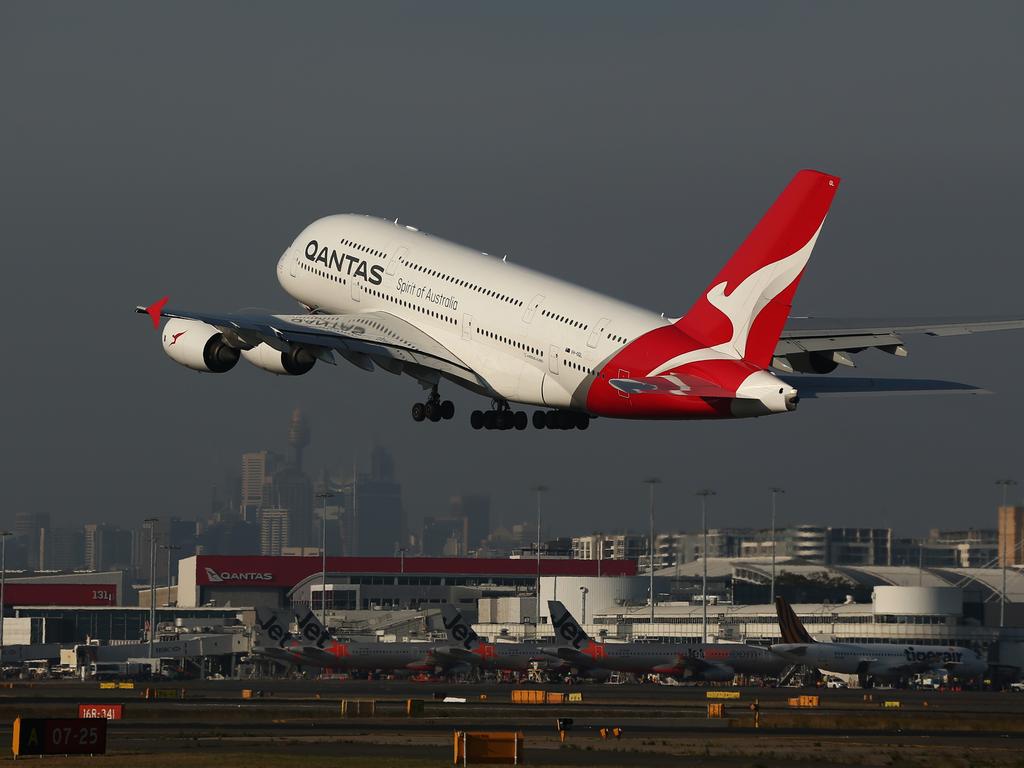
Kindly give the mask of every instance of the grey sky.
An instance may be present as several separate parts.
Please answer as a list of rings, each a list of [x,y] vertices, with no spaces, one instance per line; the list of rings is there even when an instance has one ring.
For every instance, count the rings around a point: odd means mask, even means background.
[[[449,387],[460,411],[453,423],[414,424],[407,413],[419,390],[411,379],[322,366],[302,378],[277,378],[243,365],[225,376],[194,375],[165,358],[150,325],[130,309],[167,293],[176,304],[197,308],[294,307],[274,280],[275,260],[302,227],[325,213],[353,211],[388,216],[670,314],[685,310],[797,169],[814,166],[845,178],[797,298],[798,312],[835,315],[993,314],[1023,312],[1021,250],[1024,12],[1019,4],[481,4],[29,3],[0,4],[0,217],[5,253],[2,292],[6,328],[5,526],[18,508],[38,507],[65,521],[135,521],[148,514],[192,516],[205,508],[210,488],[247,448],[282,447],[291,408],[302,405],[313,424],[312,464],[349,463],[376,440],[395,451],[411,517],[439,512],[451,492],[489,491],[506,520],[529,515],[528,485],[541,479],[550,485],[549,514],[555,533],[644,526],[645,475],[663,475],[661,517],[693,527],[699,486],[718,489],[712,513],[720,524],[763,524],[769,485],[790,489],[781,506],[783,520],[891,526],[908,533],[940,526],[994,525],[995,478],[1022,472],[1021,333],[914,342],[906,362],[869,351],[861,357],[863,374],[957,378],[997,390],[988,398],[901,398],[804,403],[795,415],[729,423],[633,423],[600,420],[587,433],[472,432],[465,415],[481,401]]]

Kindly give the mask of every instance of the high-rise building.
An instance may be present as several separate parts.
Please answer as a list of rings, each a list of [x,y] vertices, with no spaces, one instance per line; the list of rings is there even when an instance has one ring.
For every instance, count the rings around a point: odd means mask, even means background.
[[[285,509],[264,508],[260,511],[259,516],[260,555],[280,556],[283,550],[288,544],[289,538],[289,510]]]
[[[259,511],[264,505],[269,503],[266,497],[275,465],[275,455],[269,451],[263,450],[243,453],[241,469],[241,493],[240,516],[242,520],[255,521]]]
[[[373,450],[371,458],[371,468],[369,473],[356,472],[355,477],[339,485],[334,483],[334,493],[340,498],[342,510],[341,554],[349,556],[393,556],[398,548],[405,546],[407,539],[405,513],[401,497],[401,486],[396,477],[394,459],[386,449],[378,447]]]
[[[463,550],[466,553],[477,550],[490,533],[490,497],[486,495],[474,494],[452,497],[451,502],[452,518],[465,520],[462,542]]]
[[[617,560],[626,559],[637,560],[643,557],[646,564],[647,552],[647,536],[632,534],[610,534],[597,533],[586,536],[572,537],[570,544],[573,559],[596,560]]]
[[[998,541],[1000,566],[1015,566],[1024,563],[1024,523],[1024,506],[1014,506],[1008,505],[998,507]]]
[[[81,567],[82,563],[83,541],[82,531],[75,529],[56,527],[40,528],[38,561],[40,570],[74,570]]]
[[[421,541],[421,551],[424,556],[461,556],[465,554],[464,546],[465,518],[440,518],[426,517],[423,522]]]
[[[84,551],[83,566],[86,570],[99,571],[131,568],[132,560],[132,532],[112,525],[97,523],[84,525],[83,534],[83,547]]]
[[[37,569],[41,568],[40,559],[40,544],[41,532],[50,527],[50,518],[48,513],[36,511],[17,511],[15,517],[13,535],[24,549],[26,556],[26,565],[31,569]]]

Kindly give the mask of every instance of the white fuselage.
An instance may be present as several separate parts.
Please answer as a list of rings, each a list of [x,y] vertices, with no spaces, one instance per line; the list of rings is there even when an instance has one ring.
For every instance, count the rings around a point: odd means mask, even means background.
[[[908,677],[919,672],[942,669],[957,677],[966,679],[976,677],[985,671],[987,664],[974,650],[955,646],[896,644],[799,643],[773,645],[770,649],[790,662],[837,674],[860,674],[882,678]]]
[[[279,260],[276,273],[283,288],[306,307],[324,314],[385,311],[419,327],[450,351],[485,381],[487,393],[511,401],[550,407],[581,407],[589,374],[634,338],[670,322],[657,314],[506,261],[383,219],[350,214],[324,217],[305,229]]]

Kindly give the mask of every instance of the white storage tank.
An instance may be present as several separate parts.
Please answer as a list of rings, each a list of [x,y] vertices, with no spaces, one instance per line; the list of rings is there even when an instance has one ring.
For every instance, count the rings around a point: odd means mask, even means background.
[[[963,607],[963,590],[956,587],[892,586],[876,586],[873,592],[874,614],[909,615],[930,615],[961,616]]]
[[[648,596],[649,580],[647,576],[618,576],[606,577],[546,576],[541,578],[541,600],[540,613],[543,623],[550,623],[547,601],[554,599],[560,600],[578,621],[583,621],[583,586],[586,590],[586,623],[592,623],[594,615],[624,612],[623,606],[645,605]],[[659,588],[660,579],[656,579],[655,590]]]

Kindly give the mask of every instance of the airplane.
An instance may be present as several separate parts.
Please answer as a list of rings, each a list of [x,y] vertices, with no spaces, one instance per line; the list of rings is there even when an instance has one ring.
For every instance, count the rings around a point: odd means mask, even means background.
[[[852,355],[869,348],[905,357],[904,335],[950,335],[1024,327],[1024,318],[935,319],[914,321],[789,318],[793,299],[840,182],[837,176],[811,170],[798,172],[715,279],[682,318],[670,318],[391,221],[353,214],[326,216],[307,226],[278,259],[277,281],[305,310],[300,314],[201,312],[169,307],[167,297],[135,311],[148,314],[158,330],[161,317],[168,318],[162,333],[163,350],[177,363],[200,372],[225,373],[242,359],[270,373],[291,376],[307,374],[318,361],[336,365],[336,355],[364,370],[410,375],[430,394],[411,408],[415,422],[453,419],[454,402],[441,399],[439,387],[443,379],[490,399],[491,408],[470,413],[473,429],[527,429],[527,412],[511,408],[516,403],[538,407],[531,419],[537,429],[587,429],[593,417],[666,420],[742,418],[793,412],[801,399],[872,394],[980,393],[980,388],[949,381],[788,375],[825,374],[854,363]]]
[[[550,652],[578,667],[599,667],[607,670],[639,674],[660,674],[679,680],[718,682],[731,682],[737,674],[778,675],[789,664],[767,649],[738,643],[701,643],[679,644],[647,643],[604,643],[592,640],[560,601],[549,601],[548,606],[555,637],[555,648]]]
[[[876,680],[903,683],[914,675],[927,672],[937,672],[967,681],[981,676],[988,667],[987,661],[972,649],[948,645],[925,645],[890,643],[875,643],[867,644],[819,642],[810,635],[786,600],[776,596],[776,609],[783,642],[771,645],[771,651],[791,663],[814,668],[835,674],[857,674],[861,687],[870,688]]]
[[[488,643],[481,639],[454,605],[446,603],[442,607],[442,619],[451,639],[461,645],[449,647],[449,653],[463,657],[478,668],[484,670],[503,670],[521,672],[528,672],[532,670],[560,671],[567,666],[560,658],[544,652],[541,647],[535,644],[510,642]]]
[[[458,649],[442,643],[408,642],[339,642],[311,611],[297,622],[299,638],[295,638],[281,623],[275,614],[264,620],[257,616],[257,633],[260,640],[253,649],[254,654],[282,663],[338,671],[351,671],[440,672],[450,674],[470,671],[473,665],[463,658]],[[264,638],[270,639],[270,643],[264,643]]]

